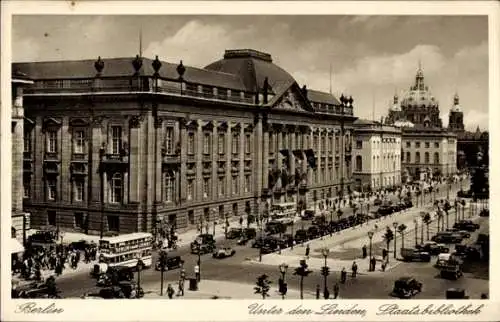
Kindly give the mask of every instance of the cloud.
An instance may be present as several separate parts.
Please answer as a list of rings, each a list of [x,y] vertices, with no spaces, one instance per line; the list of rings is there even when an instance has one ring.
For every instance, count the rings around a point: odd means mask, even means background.
[[[40,52],[40,47],[39,43],[30,38],[26,38],[21,40],[12,42],[12,46],[13,60],[16,61],[34,61],[38,60]]]
[[[467,130],[474,131],[478,125],[481,129],[488,129],[489,118],[489,114],[486,110],[486,112],[478,110],[471,110],[464,113],[464,124]]]

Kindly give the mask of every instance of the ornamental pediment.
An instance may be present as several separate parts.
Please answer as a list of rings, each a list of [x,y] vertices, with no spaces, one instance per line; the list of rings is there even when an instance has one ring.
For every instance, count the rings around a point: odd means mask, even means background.
[[[298,87],[294,85],[284,92],[282,96],[278,99],[276,103],[274,104],[273,109],[285,110],[301,112],[313,112],[308,102],[304,98]]]

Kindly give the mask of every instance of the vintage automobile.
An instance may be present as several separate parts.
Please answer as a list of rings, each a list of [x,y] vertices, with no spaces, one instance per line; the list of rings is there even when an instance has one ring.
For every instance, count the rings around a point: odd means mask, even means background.
[[[194,254],[198,254],[198,253],[202,254],[211,253],[215,248],[215,240],[212,234],[200,234],[196,239],[196,240],[191,243],[191,253]]]
[[[463,239],[460,234],[456,234],[451,232],[438,232],[436,235],[431,238],[431,242],[432,241],[439,243],[452,244],[457,244],[461,243]]]
[[[489,217],[489,209],[482,209],[479,214],[480,217]]]
[[[443,253],[447,253],[451,250],[445,244],[441,244],[431,241],[430,241],[416,247],[421,250],[429,253],[432,255],[437,255]]]
[[[167,254],[165,269],[166,271],[179,268],[183,265],[184,261],[181,258],[181,256],[168,256]],[[156,261],[155,266],[155,270],[160,271],[161,267],[160,263],[160,259],[159,257]]]
[[[454,260],[452,259],[440,267],[440,276],[443,278],[448,278],[456,280],[460,277],[463,276],[462,267],[459,261]]]
[[[411,277],[402,277],[395,281],[393,290],[391,296],[397,297],[402,299],[409,298],[422,291],[422,283],[418,282],[415,278]]]
[[[402,257],[404,261],[408,261],[410,262],[415,261],[430,262],[431,258],[431,254],[427,252],[419,249],[413,248],[401,248],[400,252]]]
[[[230,247],[223,247],[216,249],[213,254],[213,257],[216,258],[221,259],[233,256],[234,255],[236,251]]]
[[[469,296],[466,296],[465,290],[460,288],[449,288],[446,292],[446,299],[469,299]]]
[[[257,232],[255,228],[244,228],[242,232],[242,236],[243,234],[246,238],[251,239],[255,238],[257,234]]]
[[[302,220],[309,220],[313,219],[315,215],[315,211],[310,209],[306,209],[301,215]]]
[[[282,232],[282,233],[286,231],[286,225],[280,222],[274,221],[269,221],[271,222],[266,223],[265,230],[267,232],[270,234],[276,234]]]
[[[142,288],[138,288],[136,283],[133,281],[123,281],[117,285],[109,287],[103,288],[99,291],[99,296],[104,299],[119,299],[123,298],[132,299],[142,298],[144,296],[144,292]]]
[[[239,228],[230,228],[230,229],[227,234],[227,239],[236,239],[242,236],[243,229]]]
[[[450,232],[457,234],[458,234],[463,238],[470,238],[471,235],[470,232],[464,230],[460,230],[456,228],[450,228],[445,231]]]
[[[97,282],[97,286],[110,286],[118,283],[122,281],[131,281],[134,277],[135,267],[119,266],[114,267],[109,267],[106,273],[101,273],[98,277]]]
[[[470,232],[474,232],[476,230],[480,228],[480,225],[475,223],[470,220],[462,220],[457,223],[454,224],[453,227],[454,228],[461,230],[465,230]]]
[[[295,239],[296,243],[301,243],[306,241],[310,239],[309,238],[307,230],[301,229],[300,229],[295,232],[294,241]]]

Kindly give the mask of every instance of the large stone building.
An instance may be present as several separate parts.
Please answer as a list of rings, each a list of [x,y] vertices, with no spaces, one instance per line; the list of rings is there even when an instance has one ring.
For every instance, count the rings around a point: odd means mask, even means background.
[[[353,158],[353,177],[357,191],[368,191],[385,187],[395,186],[401,184],[401,128],[383,124],[379,122],[358,119],[354,123]]]
[[[489,158],[489,136],[487,131],[481,131],[478,126],[475,132],[466,131],[464,125],[463,109],[460,105],[460,100],[458,94],[455,94],[453,101],[453,105],[449,113],[449,120],[448,127],[449,131],[454,132],[457,136],[457,169],[464,170],[467,168],[476,166],[477,156],[476,158],[478,152],[482,152],[487,163]]]
[[[159,223],[166,221],[180,228],[216,221],[228,216],[267,214],[270,204],[296,202],[299,207],[311,207],[312,203],[339,195],[350,189],[352,184],[351,154],[353,123],[353,100],[342,97],[340,102],[332,95],[300,87],[290,74],[273,63],[271,55],[253,50],[228,50],[222,59],[203,68],[197,68],[142,58],[124,58],[72,61],[17,63],[12,68],[28,74],[34,79],[34,85],[25,95],[24,186],[24,208],[32,214],[32,226],[48,226],[85,232],[120,233],[139,231],[155,231]]]
[[[11,194],[12,198],[11,209],[12,215],[11,234],[13,239],[17,241],[13,241],[12,252],[16,252],[24,250],[19,243],[21,241],[25,242],[27,229],[28,231],[30,227],[30,218],[29,213],[25,213],[23,209],[23,153],[24,119],[23,96],[23,90],[34,82],[26,75],[15,71],[11,76],[12,100],[11,128],[12,142],[12,192]]]
[[[449,131],[442,126],[438,100],[430,93],[429,87],[425,85],[423,71],[419,68],[416,75],[415,82],[404,95],[400,102],[398,95],[395,95],[385,122],[402,128],[402,175],[403,181],[414,180],[425,180],[433,176],[446,176],[456,173],[457,139],[455,133]]]

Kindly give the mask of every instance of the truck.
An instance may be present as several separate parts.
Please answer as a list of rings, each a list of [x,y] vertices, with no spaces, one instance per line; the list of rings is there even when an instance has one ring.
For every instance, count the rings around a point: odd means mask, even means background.
[[[418,249],[412,248],[401,248],[401,255],[404,261],[415,261],[430,262],[431,258],[431,257],[430,253]]]

